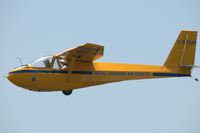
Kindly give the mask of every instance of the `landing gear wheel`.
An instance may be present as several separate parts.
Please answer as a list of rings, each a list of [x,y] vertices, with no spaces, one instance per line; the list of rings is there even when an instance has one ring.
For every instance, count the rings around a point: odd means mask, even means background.
[[[62,90],[63,94],[69,96],[71,93],[72,95],[72,90],[63,90],[63,92]]]

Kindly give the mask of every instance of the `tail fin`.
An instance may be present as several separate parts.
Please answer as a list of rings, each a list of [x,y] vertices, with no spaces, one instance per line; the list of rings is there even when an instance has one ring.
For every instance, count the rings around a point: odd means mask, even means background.
[[[164,64],[164,66],[168,68],[173,67],[178,67],[191,66],[191,68],[194,64],[195,56],[196,43],[197,37],[197,31],[181,31],[173,47]]]

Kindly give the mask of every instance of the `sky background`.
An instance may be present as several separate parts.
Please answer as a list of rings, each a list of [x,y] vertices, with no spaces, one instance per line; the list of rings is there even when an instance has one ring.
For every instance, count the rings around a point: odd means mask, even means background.
[[[65,50],[87,42],[99,44],[105,46],[104,57],[96,61],[142,64],[162,65],[169,53],[181,29],[182,30],[196,30],[200,31],[200,0],[153,0],[149,1],[139,0],[63,0],[0,0],[0,57],[1,61],[0,72],[0,133],[62,133],[66,132],[73,133],[134,133],[200,133],[200,82],[196,82],[191,78],[152,79],[146,80],[134,80],[89,87],[83,89],[75,90],[70,97],[65,96],[60,92],[34,92],[17,87],[4,78],[9,71],[20,64],[16,57],[21,57],[24,64],[28,63],[41,56],[60,53]],[[198,36],[196,56],[196,65],[200,65],[200,33]],[[200,78],[200,69],[194,69],[192,75],[197,78]]]

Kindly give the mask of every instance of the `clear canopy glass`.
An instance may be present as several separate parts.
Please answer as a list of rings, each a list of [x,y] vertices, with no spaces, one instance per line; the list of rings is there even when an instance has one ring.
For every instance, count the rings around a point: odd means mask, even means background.
[[[41,57],[38,59],[37,59],[31,63],[31,67],[40,67],[49,68],[52,60],[53,56],[44,56],[46,57]]]

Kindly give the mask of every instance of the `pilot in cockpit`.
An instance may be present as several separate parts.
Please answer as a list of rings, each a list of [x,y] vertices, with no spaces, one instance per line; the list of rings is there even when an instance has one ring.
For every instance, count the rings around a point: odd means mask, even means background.
[[[67,69],[67,65],[66,60],[62,59],[63,60],[60,60],[62,67],[61,65],[61,69]]]
[[[50,67],[50,63],[48,59],[45,59],[43,62],[45,66],[45,68],[49,68]]]

